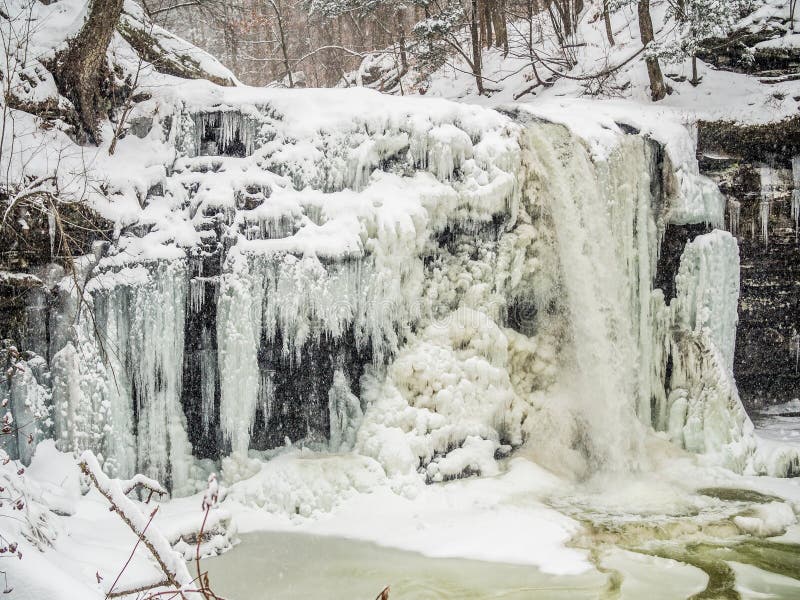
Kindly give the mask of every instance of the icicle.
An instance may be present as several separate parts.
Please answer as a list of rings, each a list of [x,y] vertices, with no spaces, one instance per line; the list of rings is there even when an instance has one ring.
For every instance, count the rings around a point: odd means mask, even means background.
[[[762,238],[766,247],[769,245],[769,225],[771,209],[771,203],[773,199],[775,188],[774,173],[772,168],[767,166],[760,167],[761,191],[761,199],[759,213]]]
[[[793,183],[793,187],[791,203],[791,214],[794,221],[795,235],[795,241],[798,242],[798,229],[800,229],[800,155],[792,158]]]
[[[729,225],[729,231],[734,237],[738,237],[740,219],[741,209],[741,203],[733,198],[729,198],[728,201]]]
[[[363,420],[363,415],[359,399],[351,391],[347,377],[342,369],[338,369],[334,372],[333,383],[328,394],[328,406],[330,417],[330,451],[336,452],[349,450],[354,446],[358,430]]]
[[[800,333],[796,333],[793,335],[792,342],[793,348],[795,355],[795,375],[800,374]]]
[[[765,200],[760,203],[760,215],[761,233],[765,246],[768,247],[769,243],[769,225],[771,204],[769,200]]]
[[[54,214],[52,210],[47,212],[48,223],[48,227],[50,246],[50,255],[52,259],[55,253],[56,231],[56,219]]]
[[[93,320],[87,317],[79,319],[52,361],[54,417],[57,438],[62,451],[90,449],[102,456],[104,470],[115,476],[128,477],[138,471],[167,484],[178,494],[191,492],[190,471],[192,460],[181,402],[185,320],[188,297],[188,269],[182,260],[132,269],[123,276],[116,274],[99,275],[89,281],[96,287],[92,300],[100,340],[96,335]],[[75,312],[77,300],[73,295],[69,300],[73,306],[66,308],[66,318]]]
[[[205,303],[205,294],[206,280],[202,278],[199,277],[191,279],[190,283],[190,306],[193,313],[198,313],[202,311]]]
[[[262,411],[264,417],[264,421],[268,424],[273,414],[273,409],[275,402],[275,391],[272,371],[267,370],[261,372],[258,395],[258,403]]]
[[[215,417],[215,396],[217,380],[217,368],[216,353],[211,342],[211,334],[204,326],[201,336],[200,374],[201,378],[201,404],[202,424],[204,433],[209,433]]]

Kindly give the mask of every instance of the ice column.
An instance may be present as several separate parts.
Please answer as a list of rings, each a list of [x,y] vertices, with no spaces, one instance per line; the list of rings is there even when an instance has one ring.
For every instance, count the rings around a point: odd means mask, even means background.
[[[766,166],[760,167],[761,191],[761,199],[759,211],[761,231],[765,246],[769,245],[769,224],[771,209],[771,203],[773,199],[775,185],[773,168]]]
[[[337,369],[334,374],[333,383],[328,395],[328,404],[330,415],[330,448],[332,452],[350,450],[355,443],[357,433],[363,419],[363,414],[359,399],[351,391],[347,377],[342,369]]]
[[[728,201],[729,225],[729,231],[734,237],[738,237],[741,211],[741,203],[731,197]]]
[[[230,441],[232,452],[240,454],[247,454],[256,409],[261,378],[258,361],[258,353],[261,340],[264,291],[263,280],[256,268],[252,268],[246,255],[238,254],[233,257],[234,263],[231,274],[224,275],[221,283],[217,319],[218,359],[221,397],[220,416],[221,426],[226,439]]]
[[[685,330],[697,332],[707,328],[712,341],[723,357],[726,369],[732,374],[738,316],[739,280],[739,253],[737,241],[727,232],[716,230],[711,233],[698,237],[687,245],[682,256],[679,271],[676,277],[677,296],[672,304],[675,324]]]
[[[17,455],[24,464],[29,464],[34,452],[42,430],[46,429],[48,413],[46,405],[49,399],[48,390],[40,384],[38,379],[42,379],[46,368],[45,362],[42,358],[37,356],[26,361],[22,359],[12,366],[13,375],[6,374],[10,403],[11,412],[13,419],[11,425],[16,431],[16,437]]]
[[[793,187],[791,203],[791,215],[794,221],[795,235],[795,240],[797,243],[798,237],[798,231],[800,224],[800,156],[796,156],[792,158],[793,181]]]
[[[138,463],[151,477],[171,483],[173,490],[179,493],[189,484],[192,460],[181,402],[185,315],[188,280],[186,265],[180,262],[160,263],[152,268],[146,284],[133,286],[129,317],[131,322],[128,349],[129,364],[132,368],[132,380],[135,386],[138,412]]]

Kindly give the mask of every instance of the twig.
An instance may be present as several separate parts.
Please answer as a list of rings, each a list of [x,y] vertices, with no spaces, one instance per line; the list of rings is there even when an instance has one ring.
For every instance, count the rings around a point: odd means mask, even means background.
[[[147,524],[138,538],[127,560],[109,589],[106,595],[107,600],[118,595],[126,595],[140,591],[144,590],[131,590],[114,594],[113,591],[120,579],[132,560],[137,548],[142,540],[143,535],[147,530],[152,522],[158,510],[158,506],[151,514]],[[157,585],[153,587],[159,587]]]
[[[168,566],[161,552],[172,552],[172,548],[162,534],[137,527],[125,510],[135,513],[139,510],[132,501],[122,494],[122,489],[118,481],[111,481],[101,470],[93,453],[87,451],[82,455],[79,465],[81,470],[90,480],[93,485],[111,504],[111,508],[141,541],[150,552],[164,575],[168,585],[177,588],[180,594],[183,586],[189,584],[191,579],[184,563],[175,561],[172,567]],[[116,485],[118,493],[114,494],[113,486]],[[151,517],[157,512],[153,511]]]

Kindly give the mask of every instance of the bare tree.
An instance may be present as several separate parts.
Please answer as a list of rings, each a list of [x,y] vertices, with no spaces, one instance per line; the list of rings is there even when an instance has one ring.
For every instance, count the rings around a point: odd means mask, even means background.
[[[285,76],[287,79],[288,87],[293,88],[294,84],[292,69],[290,62],[287,34],[287,29],[281,0],[266,0],[266,4],[271,8],[275,16],[275,26],[277,30],[277,39],[280,49],[285,69]]]
[[[611,46],[615,46],[615,42],[613,34],[613,30],[611,21],[610,14],[609,0],[603,0],[603,16],[607,38]]]
[[[653,101],[660,101],[667,95],[667,89],[658,59],[655,55],[647,54],[645,60],[650,81],[651,97]],[[639,0],[638,5],[638,14],[639,20],[641,41],[645,49],[655,41],[654,29],[650,12],[650,0]]]
[[[469,26],[472,51],[471,59],[468,59],[474,77],[476,81],[477,89],[479,95],[483,95],[484,91],[482,69],[482,51],[480,39],[480,34],[478,4],[478,0],[471,0],[470,22]]]

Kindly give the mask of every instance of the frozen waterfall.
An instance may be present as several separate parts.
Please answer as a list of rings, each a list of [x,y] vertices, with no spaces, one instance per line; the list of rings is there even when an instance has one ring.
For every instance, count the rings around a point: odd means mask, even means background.
[[[686,247],[677,282],[679,297],[670,301],[653,284],[667,215],[720,222],[718,198],[704,181],[665,182],[665,149],[649,139],[621,134],[605,156],[595,156],[569,129],[516,114],[516,119],[480,108],[439,103],[409,115],[405,104],[390,105],[384,115],[310,127],[284,121],[275,107],[223,106],[213,112],[178,109],[160,129],[177,158],[144,200],[149,221],[125,231],[116,242],[81,265],[84,288],[63,280],[37,350],[49,360],[28,357],[13,390],[16,405],[51,414],[52,424],[31,433],[55,437],[62,451],[94,450],[110,474],[126,477],[139,470],[168,484],[175,494],[190,493],[227,456],[227,469],[292,441],[330,452],[353,452],[376,460],[400,487],[498,471],[498,459],[521,447],[546,466],[582,478],[596,471],[647,468],[644,439],[651,425],[688,450],[724,453],[735,443],[744,444],[747,425],[730,373],[733,349],[738,258],[735,239],[715,233]],[[714,204],[714,215],[697,215],[697,207]]]

